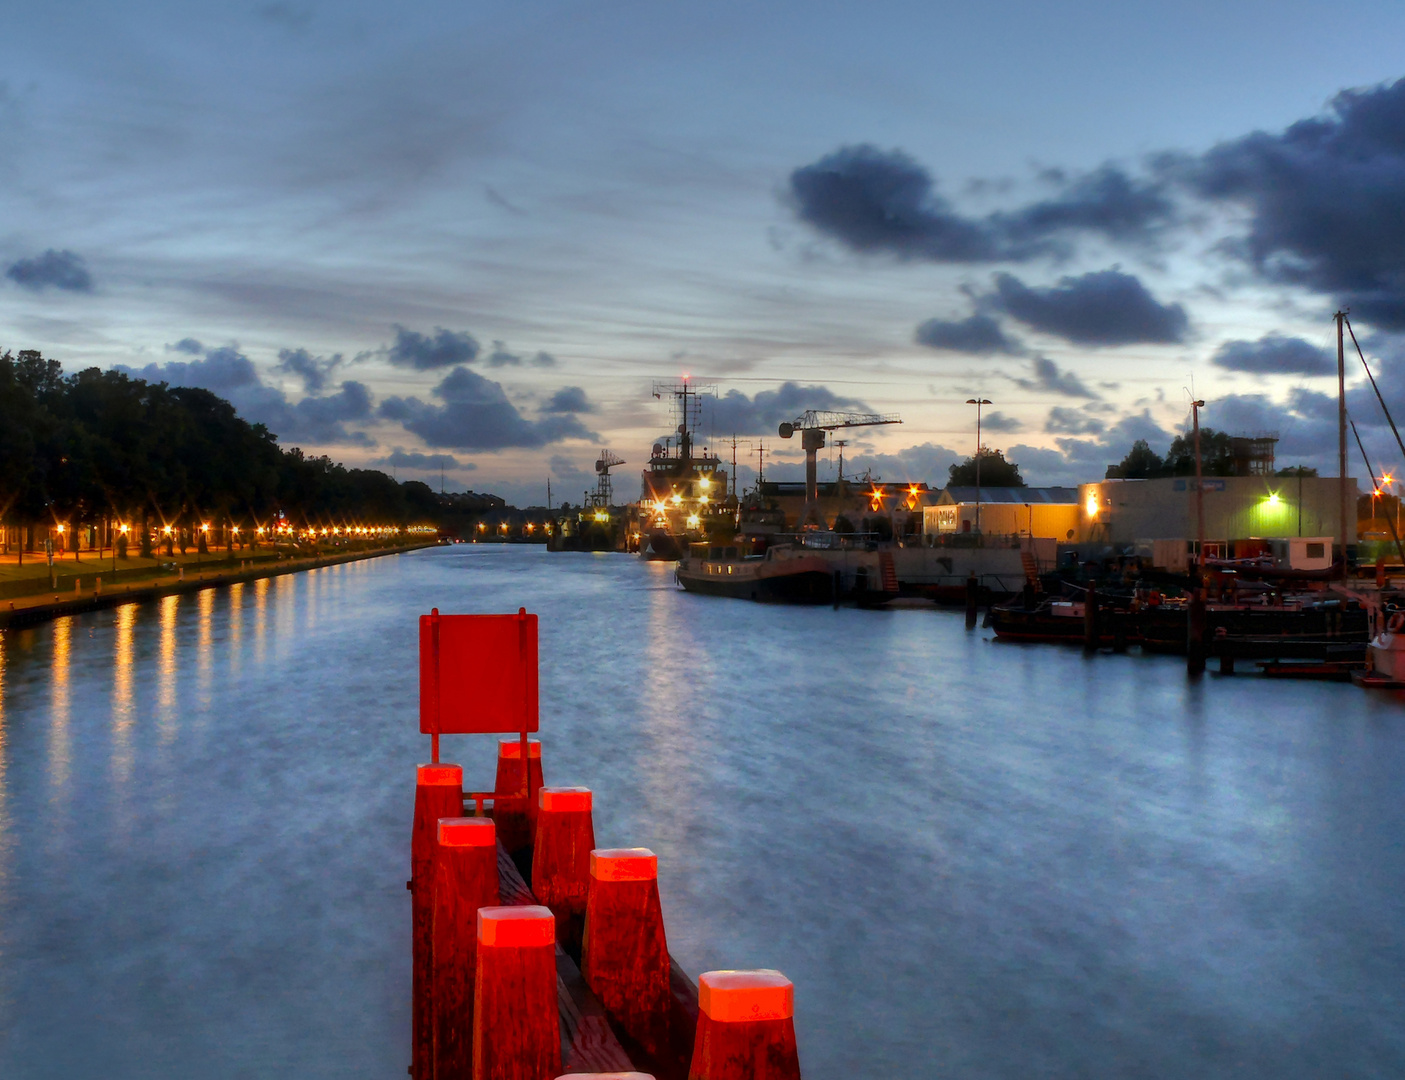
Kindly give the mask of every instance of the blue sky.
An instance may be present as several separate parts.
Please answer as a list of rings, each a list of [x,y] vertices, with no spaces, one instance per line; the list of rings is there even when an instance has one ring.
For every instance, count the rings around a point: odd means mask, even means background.
[[[1005,448],[1035,483],[1095,479],[1141,435],[1161,448],[1185,420],[1191,381],[1212,427],[1280,433],[1280,459],[1335,470],[1331,311],[1347,303],[1389,400],[1405,411],[1405,83],[1405,5],[1380,3],[625,4],[59,3],[0,12],[8,62],[0,84],[0,348],[40,348],[72,370],[95,365],[211,387],[306,450],[438,481],[441,459],[450,484],[541,502],[548,474],[558,496],[577,498],[603,445],[637,466],[669,422],[649,387],[686,371],[725,394],[706,424],[716,435],[773,436],[776,421],[812,405],[900,411],[905,424],[855,435],[845,457],[890,479],[943,481],[947,464],[973,446],[970,395],[995,400],[988,443]],[[1360,387],[1352,367],[1353,409],[1380,464],[1405,465]]]

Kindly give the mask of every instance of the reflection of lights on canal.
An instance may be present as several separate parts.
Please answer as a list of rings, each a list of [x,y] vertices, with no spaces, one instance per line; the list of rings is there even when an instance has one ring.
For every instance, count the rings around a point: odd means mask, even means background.
[[[114,785],[123,786],[130,778],[134,760],[131,744],[131,734],[135,717],[135,706],[133,698],[134,656],[134,631],[139,605],[130,604],[117,608],[114,648],[112,734],[113,741],[112,768]]]
[[[51,786],[59,790],[67,787],[71,764],[71,753],[69,728],[70,712],[70,673],[72,618],[59,618],[53,625],[53,649],[50,681],[51,691],[49,749],[50,776]]]
[[[181,596],[174,594],[162,598],[160,602],[160,637],[157,684],[158,688],[158,729],[162,743],[167,743],[175,736],[177,716],[176,687],[177,618]]]

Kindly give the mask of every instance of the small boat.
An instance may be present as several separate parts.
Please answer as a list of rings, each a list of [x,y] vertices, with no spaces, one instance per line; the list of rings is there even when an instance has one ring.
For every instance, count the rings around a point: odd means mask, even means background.
[[[989,607],[985,623],[1000,639],[1062,643],[1083,643],[1086,638],[1086,602],[1052,596],[1033,606],[1027,606],[1023,600]],[[1098,642],[1100,646],[1118,646],[1135,642],[1135,624],[1129,611],[1114,605],[1099,603],[1098,608]]]
[[[675,570],[677,583],[689,592],[767,602],[802,604],[834,603],[840,591],[836,570],[826,557],[803,547],[784,544],[770,547],[761,555],[742,554],[737,547],[694,543]]]
[[[1370,640],[1367,652],[1370,667],[1369,671],[1354,679],[1359,685],[1382,687],[1405,687],[1405,612],[1396,611],[1390,615],[1383,630]]]

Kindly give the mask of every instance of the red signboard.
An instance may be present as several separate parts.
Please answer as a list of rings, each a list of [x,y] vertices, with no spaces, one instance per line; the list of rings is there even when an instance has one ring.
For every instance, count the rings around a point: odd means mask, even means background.
[[[521,610],[515,615],[440,615],[437,610],[420,618],[420,732],[426,734],[509,733],[538,731],[538,616]]]

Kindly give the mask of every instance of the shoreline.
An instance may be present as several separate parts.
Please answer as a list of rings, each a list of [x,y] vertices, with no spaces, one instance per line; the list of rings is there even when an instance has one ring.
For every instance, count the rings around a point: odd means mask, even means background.
[[[139,603],[169,595],[203,590],[330,566],[404,553],[439,546],[435,541],[318,557],[268,562],[241,570],[201,573],[192,576],[168,575],[137,585],[114,585],[101,592],[91,588],[64,596],[48,589],[0,602],[0,632],[13,628],[22,628],[63,617],[133,603]]]

